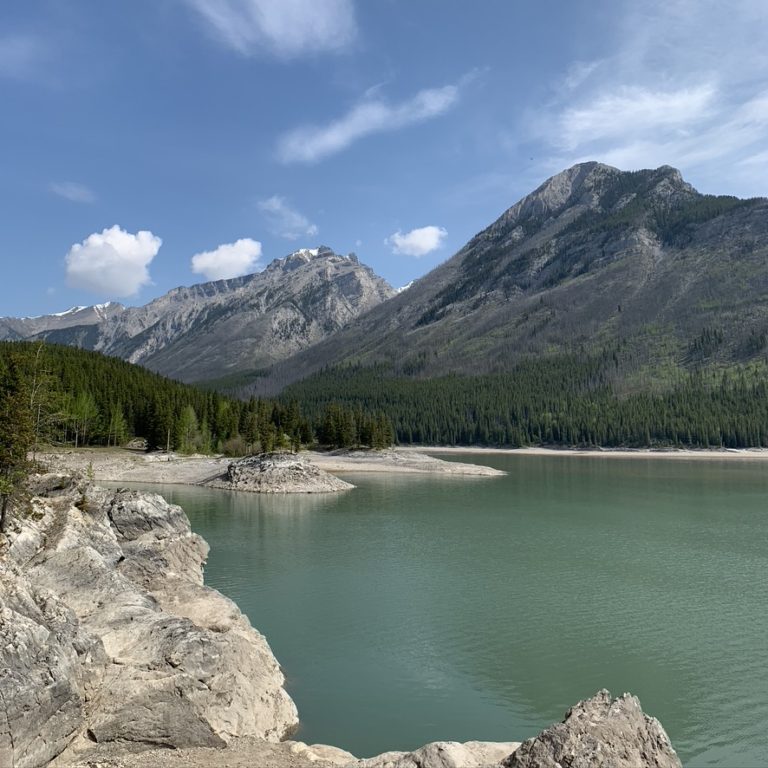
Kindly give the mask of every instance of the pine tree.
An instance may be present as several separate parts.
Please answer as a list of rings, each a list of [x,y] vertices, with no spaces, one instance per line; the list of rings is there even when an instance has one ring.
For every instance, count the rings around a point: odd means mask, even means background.
[[[10,358],[0,381],[0,532],[4,531],[11,502],[23,493],[24,484],[30,468],[28,454],[34,443],[35,433],[33,416],[30,403],[30,387],[24,376],[23,361],[20,357]]]

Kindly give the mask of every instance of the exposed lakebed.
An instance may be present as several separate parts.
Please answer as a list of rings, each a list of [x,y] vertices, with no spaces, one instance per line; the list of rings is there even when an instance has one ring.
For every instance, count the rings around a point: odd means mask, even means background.
[[[768,612],[768,468],[750,462],[483,455],[456,455],[457,460],[489,464],[510,473],[498,478],[349,474],[357,488],[349,493],[317,496],[263,496],[184,486],[150,486],[185,508],[194,528],[212,545],[205,581],[234,599],[270,643],[285,672],[302,721],[301,740],[337,744],[359,755],[413,747],[436,739],[522,740],[559,718],[569,705],[601,687],[638,694],[645,710],[661,720],[686,765],[762,765],[765,758],[764,724],[768,719],[768,684],[764,675]]]

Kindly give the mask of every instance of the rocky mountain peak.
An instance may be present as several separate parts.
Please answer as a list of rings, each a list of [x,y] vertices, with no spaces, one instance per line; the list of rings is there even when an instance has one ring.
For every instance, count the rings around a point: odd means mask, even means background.
[[[549,178],[535,190],[510,208],[498,222],[506,227],[531,222],[540,223],[573,209],[582,212],[588,209],[605,211],[620,208],[636,196],[640,195],[672,203],[698,195],[695,189],[684,180],[679,170],[666,164],[654,170],[625,171],[594,161],[577,164]]]
[[[592,161],[575,165],[549,178],[535,190],[523,198],[506,212],[503,217],[507,224],[519,223],[535,219],[547,218],[558,213],[562,210],[581,202],[591,206],[595,204],[595,191],[605,186],[607,181],[622,173],[617,168]]]
[[[329,259],[334,261],[347,260],[358,263],[357,258],[353,253],[346,257],[338,254],[332,249],[324,245],[320,245],[314,248],[300,248],[284,257],[273,260],[264,271],[290,272],[309,264],[315,262]]]

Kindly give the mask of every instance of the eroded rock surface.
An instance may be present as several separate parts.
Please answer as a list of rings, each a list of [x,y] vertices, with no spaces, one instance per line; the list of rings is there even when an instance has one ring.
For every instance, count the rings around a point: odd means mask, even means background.
[[[113,492],[59,476],[38,477],[31,512],[8,533],[10,545],[0,562],[0,764],[5,768],[34,768],[45,765],[78,737],[98,742],[125,741],[169,747],[222,746],[235,737],[250,736],[276,741],[289,735],[299,722],[295,706],[283,688],[284,677],[265,639],[253,629],[234,603],[203,585],[202,568],[209,547],[191,529],[183,511],[156,495],[139,492]]]
[[[502,760],[506,758],[520,746],[519,742],[488,742],[472,741],[464,743],[443,741],[430,743],[412,752],[388,752],[369,759],[361,760],[352,765],[359,768],[485,768],[496,765]]]
[[[350,489],[354,486],[317,467],[298,455],[286,453],[268,453],[244,458],[230,463],[224,476],[207,482],[209,486],[233,490],[263,493],[314,493],[335,492]]]
[[[578,703],[568,711],[563,722],[551,726],[535,737],[526,741],[501,764],[506,768],[626,768],[682,768],[681,763],[667,735],[659,721],[644,714],[637,698],[627,693],[613,700],[608,690],[601,690],[594,697]]]

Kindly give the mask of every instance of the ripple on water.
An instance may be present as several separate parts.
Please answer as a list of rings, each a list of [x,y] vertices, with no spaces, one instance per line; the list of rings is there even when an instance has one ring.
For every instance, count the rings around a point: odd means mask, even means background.
[[[765,765],[768,688],[764,670],[768,618],[767,475],[759,465],[533,457],[482,457],[510,474],[469,484],[455,478],[360,476],[355,492],[328,497],[261,498],[195,488],[167,487],[172,499],[185,507],[195,527],[212,545],[206,580],[233,598],[268,639],[285,670],[304,723],[301,739],[341,744],[361,756],[441,739],[523,739],[563,716],[564,709],[601,687],[638,694],[646,711],[661,719],[687,766]]]

